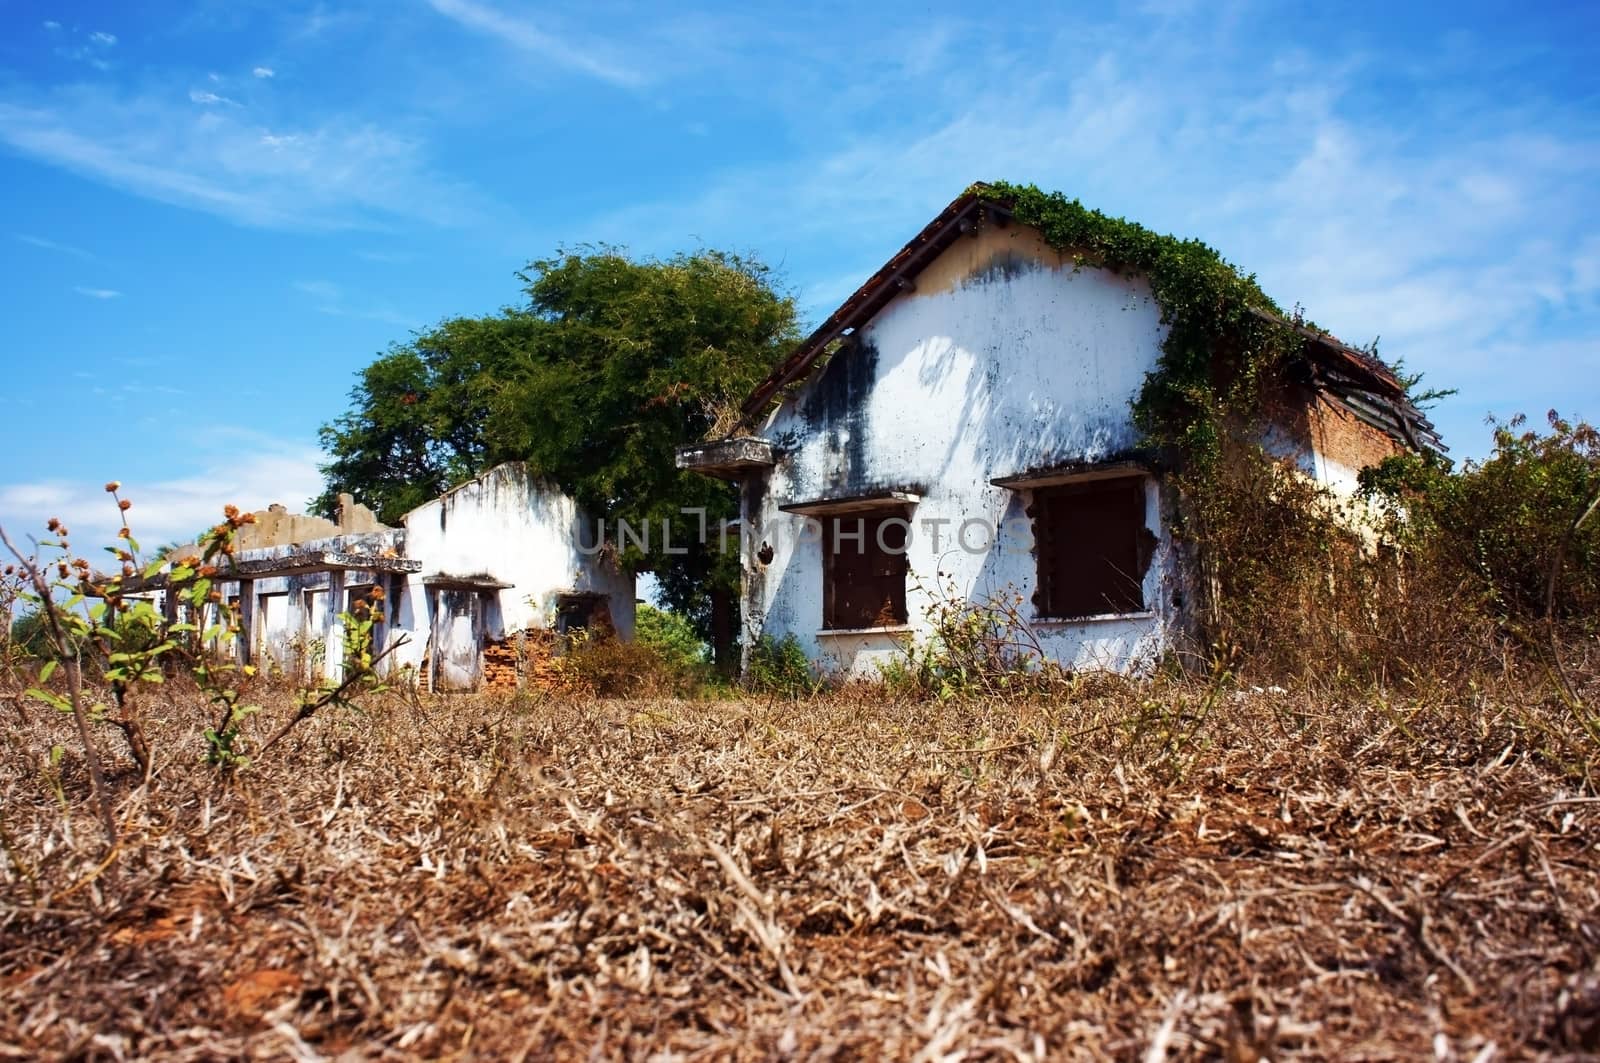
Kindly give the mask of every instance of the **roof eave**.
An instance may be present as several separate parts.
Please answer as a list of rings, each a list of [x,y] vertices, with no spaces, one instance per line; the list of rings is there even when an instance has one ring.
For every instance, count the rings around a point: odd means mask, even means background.
[[[1012,217],[1010,206],[971,188],[955,199],[862,285],[750,394],[741,407],[742,425],[749,426],[783,387],[804,376],[829,343],[853,332],[877,314],[897,294],[912,287],[916,274],[962,234],[976,234],[979,211],[1005,225]]]

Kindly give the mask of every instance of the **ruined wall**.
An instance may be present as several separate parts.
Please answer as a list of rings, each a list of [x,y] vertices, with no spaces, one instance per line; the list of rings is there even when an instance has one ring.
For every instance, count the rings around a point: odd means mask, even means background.
[[[1357,476],[1360,470],[1402,452],[1403,448],[1383,431],[1361,420],[1345,405],[1330,397],[1318,395],[1308,404],[1306,413],[1307,435],[1316,464],[1318,481],[1345,495],[1353,494],[1358,487]]]
[[[415,509],[405,517],[406,556],[423,561],[422,571],[409,576],[401,607],[401,626],[417,631],[414,644],[399,652],[408,663],[421,664],[428,629],[425,579],[441,574],[464,579],[480,578],[513,584],[495,592],[485,618],[487,639],[504,639],[508,633],[549,626],[559,593],[592,591],[607,595],[614,625],[621,638],[632,638],[635,612],[635,582],[598,554],[585,553],[580,544],[594,542],[595,530],[584,525],[575,503],[552,486],[529,475],[523,465],[510,462]]]
[[[392,530],[378,522],[372,510],[354,501],[350,494],[340,494],[336,521],[301,513],[289,513],[282,504],[272,504],[267,509],[253,512],[254,522],[241,527],[236,534],[235,543],[237,550],[247,550],[307,543],[343,535],[358,535]]]
[[[1023,493],[992,486],[991,480],[1066,462],[1108,461],[1126,453],[1138,440],[1128,405],[1159,356],[1165,329],[1146,283],[1091,267],[1077,269],[1027,228],[1010,227],[959,240],[916,278],[916,290],[899,295],[770,419],[760,434],[776,443],[784,457],[761,481],[747,485],[744,499],[746,584],[745,619],[753,634],[795,635],[813,658],[849,674],[868,675],[898,652],[891,634],[822,632],[822,547],[802,540],[802,518],[780,511],[783,504],[896,490],[922,496],[913,511],[907,601],[910,629],[926,631],[925,612],[938,593],[981,598],[1009,591],[1031,597],[1037,577]],[[1147,526],[1159,543],[1144,580],[1147,609],[1136,615],[1068,622],[1042,620],[1036,627],[1049,652],[1070,665],[1127,668],[1152,658],[1165,644],[1171,608],[1172,549],[1159,514],[1156,484],[1149,481]],[[969,517],[1000,533],[987,549],[968,550],[951,541]],[[924,522],[947,521],[938,542]]]
[[[1269,453],[1291,461],[1306,475],[1329,490],[1342,503],[1341,511],[1353,526],[1368,534],[1365,518],[1371,515],[1367,505],[1357,497],[1360,471],[1406,449],[1384,431],[1362,420],[1339,399],[1302,384],[1282,386],[1270,398],[1266,409],[1270,425],[1264,442]]]

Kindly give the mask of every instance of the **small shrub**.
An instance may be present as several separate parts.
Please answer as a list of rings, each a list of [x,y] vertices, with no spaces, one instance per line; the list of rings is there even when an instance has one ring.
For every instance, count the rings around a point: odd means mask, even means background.
[[[564,653],[555,659],[555,672],[564,690],[575,695],[608,698],[697,697],[707,679],[707,667],[703,661],[685,661],[681,656],[671,657],[655,643],[641,640],[625,641],[609,633],[581,630],[568,635]]]
[[[1455,474],[1440,460],[1407,455],[1390,459],[1362,474],[1363,490],[1385,508],[1385,533],[1419,565],[1433,566],[1475,587],[1472,605],[1489,611],[1497,620],[1518,625],[1552,620],[1588,636],[1600,631],[1600,520],[1590,509],[1600,497],[1600,431],[1584,422],[1572,423],[1550,410],[1548,435],[1525,429],[1523,416],[1495,426],[1493,452],[1485,462],[1469,462]]]
[[[925,614],[932,630],[926,638],[907,637],[901,644],[901,655],[879,670],[885,685],[897,693],[940,700],[1030,694],[1056,688],[1068,675],[1044,650],[1022,611],[1025,599],[1013,589],[983,600],[970,600],[953,583],[937,587]]]
[[[793,634],[776,641],[769,635],[763,635],[752,647],[745,679],[747,687],[756,692],[790,698],[800,698],[814,693],[821,688],[821,684],[814,674],[811,662]]]

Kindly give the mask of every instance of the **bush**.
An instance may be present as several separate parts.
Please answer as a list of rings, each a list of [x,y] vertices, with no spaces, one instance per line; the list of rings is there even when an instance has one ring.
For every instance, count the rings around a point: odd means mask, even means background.
[[[664,665],[687,674],[703,671],[710,663],[710,647],[699,636],[690,620],[678,613],[642,604],[637,609],[635,627],[635,641],[654,650]]]
[[[1022,610],[1025,599],[1012,588],[988,600],[972,601],[955,585],[937,586],[925,614],[932,630],[926,639],[907,638],[901,645],[901,655],[880,669],[882,680],[892,691],[918,697],[932,697],[942,700],[1045,692],[1056,688],[1068,675],[1043,649]]]
[[[563,687],[570,693],[605,698],[702,697],[712,678],[704,644],[697,639],[687,621],[678,615],[645,606],[638,613],[635,641],[624,641],[611,634],[587,630],[574,632],[567,639],[564,653],[555,659],[555,668]]]
[[[1600,519],[1591,511],[1600,495],[1600,432],[1583,421],[1575,424],[1549,412],[1549,435],[1523,429],[1526,419],[1520,416],[1495,427],[1492,457],[1481,463],[1470,462],[1455,475],[1440,460],[1409,455],[1390,459],[1362,474],[1363,489],[1385,507],[1387,534],[1417,562],[1444,570],[1475,589],[1472,604],[1501,623],[1524,626],[1539,621],[1559,622],[1581,636],[1600,633]]]
[[[805,697],[819,690],[821,685],[813,673],[812,664],[794,635],[786,635],[782,640],[775,640],[769,635],[763,635],[752,648],[745,677],[746,685],[753,691],[790,698]]]

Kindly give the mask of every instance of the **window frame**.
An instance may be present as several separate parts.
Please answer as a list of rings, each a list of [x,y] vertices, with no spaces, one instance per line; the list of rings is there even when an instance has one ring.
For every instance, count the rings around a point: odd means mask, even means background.
[[[1027,513],[1031,520],[1035,559],[1034,619],[1042,623],[1069,624],[1108,618],[1151,615],[1152,607],[1144,586],[1158,540],[1150,528],[1151,505],[1150,476],[1144,472],[1120,472],[1108,475],[1087,475],[1029,486]],[[1083,514],[1064,514],[1062,509],[1113,510],[1119,505],[1125,505],[1126,532],[1108,535],[1102,527],[1082,535]],[[1117,581],[1115,576],[1099,576],[1102,582],[1085,587],[1079,582],[1094,575],[1083,571],[1109,561],[1111,572],[1127,569],[1136,574]],[[1061,551],[1095,550],[1095,539],[1115,539],[1114,550],[1104,550],[1091,558],[1062,556]],[[1080,535],[1072,535],[1073,526],[1080,527]]]
[[[909,508],[902,504],[887,504],[880,507],[848,509],[815,515],[821,527],[820,546],[822,553],[822,630],[828,632],[868,632],[903,629],[909,624],[907,593],[911,528]],[[839,589],[845,579],[857,588],[874,581],[892,589],[884,603],[870,619],[864,612],[844,614]],[[880,545],[884,524],[893,520],[902,525],[898,550]],[[850,524],[844,552],[837,548],[841,522]],[[841,557],[859,558],[854,569],[840,572]],[[880,567],[888,571],[875,572]],[[888,622],[884,622],[887,607]]]

